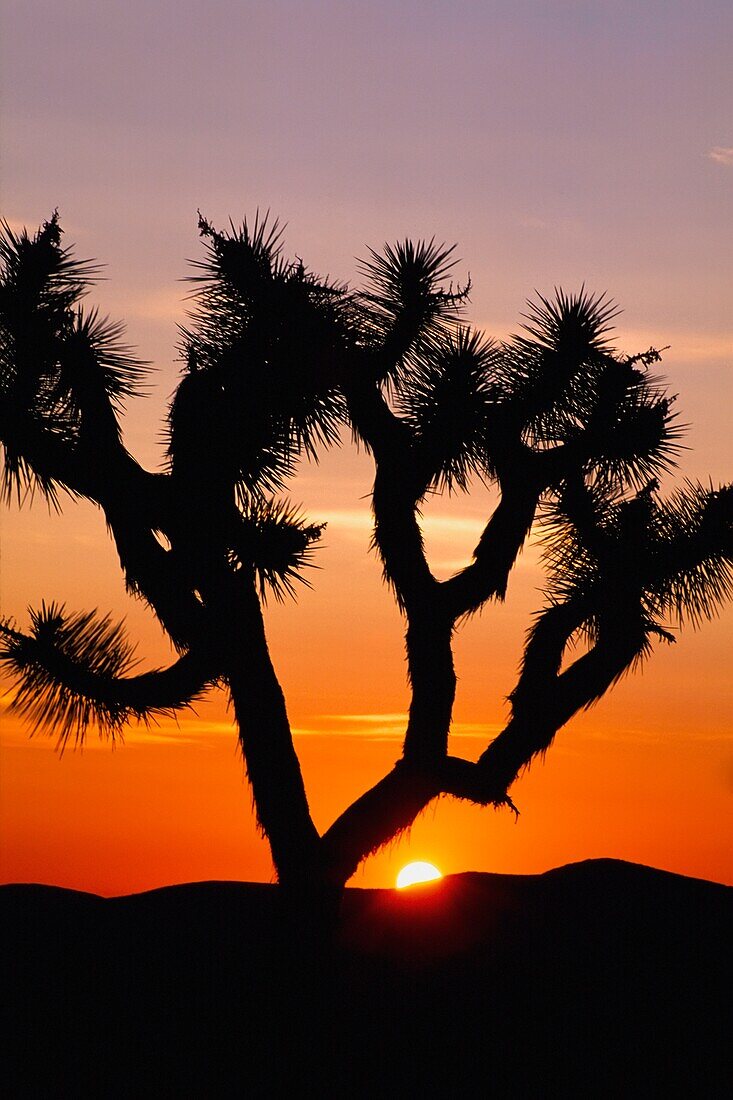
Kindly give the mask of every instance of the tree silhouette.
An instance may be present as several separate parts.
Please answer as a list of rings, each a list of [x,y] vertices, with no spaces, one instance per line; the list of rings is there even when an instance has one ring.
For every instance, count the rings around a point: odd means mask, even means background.
[[[64,493],[96,502],[105,515],[129,590],[148,603],[180,654],[171,667],[135,674],[122,629],[94,613],[71,614],[53,602],[31,612],[28,633],[5,621],[0,656],[16,682],[13,706],[67,740],[81,741],[91,726],[114,738],[128,722],[187,707],[216,683],[229,691],[260,825],[268,838],[278,879],[301,897],[338,892],[364,858],[404,829],[440,793],[512,810],[511,783],[574,714],[595,702],[658,643],[675,641],[669,627],[709,618],[733,589],[733,488],[684,483],[663,501],[657,479],[674,466],[682,435],[670,398],[654,372],[658,350],[624,356],[608,342],[615,307],[604,295],[557,293],[531,301],[521,334],[496,344],[462,321],[470,287],[451,284],[455,252],[432,241],[405,242],[370,254],[361,266],[364,288],[352,291],[283,258],[279,225],[264,216],[222,233],[199,217],[206,258],[194,265],[194,309],[180,339],[185,368],[168,413],[168,468],[160,474],[143,470],[122,444],[118,418],[125,398],[139,391],[146,369],[122,342],[122,329],[79,305],[98,271],[63,248],[57,214],[33,236],[5,227],[2,240],[0,425],[6,498],[38,490],[58,509]],[[278,498],[302,457],[337,444],[345,427],[374,459],[374,546],[404,618],[411,699],[402,755],[392,770],[319,835],[311,818],[282,692],[268,650],[261,607],[268,591],[279,600],[294,595],[323,528]],[[474,763],[447,754],[456,683],[451,642],[460,621],[506,593],[509,575],[533,527],[544,541],[546,600],[531,624],[506,726]],[[469,565],[441,583],[432,575],[423,544],[419,512],[431,493],[466,493],[476,478],[500,491]]]

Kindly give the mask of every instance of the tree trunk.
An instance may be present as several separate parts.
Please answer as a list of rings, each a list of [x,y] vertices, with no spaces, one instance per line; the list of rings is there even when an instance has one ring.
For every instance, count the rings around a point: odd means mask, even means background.
[[[227,638],[231,648],[227,658],[227,676],[245,762],[252,789],[258,821],[270,844],[273,860],[279,881],[289,889],[298,890],[320,872],[319,837],[311,818],[299,763],[294,747],[284,697],[269,655],[261,610],[254,586],[244,591],[236,584],[236,602],[229,608]]]
[[[447,751],[449,731],[456,688],[456,680],[451,643],[452,625],[443,614],[435,609],[436,600],[431,600],[427,606],[419,611],[411,611],[406,640],[409,673],[412,690],[412,697],[404,746],[404,759],[412,765],[429,767],[444,757]]]

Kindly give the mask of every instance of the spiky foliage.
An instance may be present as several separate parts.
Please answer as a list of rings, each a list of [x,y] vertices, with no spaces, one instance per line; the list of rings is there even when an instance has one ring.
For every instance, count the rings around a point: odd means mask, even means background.
[[[257,577],[261,595],[265,600],[269,590],[279,602],[296,594],[296,582],[311,587],[309,582],[302,572],[303,568],[314,568],[313,557],[314,544],[321,536],[326,524],[308,524],[299,509],[286,501],[272,500],[260,503],[253,500],[242,517],[232,548],[234,567],[253,570]]]
[[[460,327],[454,332],[447,332],[416,354],[414,365],[400,388],[396,403],[397,409],[412,431],[432,475],[432,482],[438,490],[445,488],[467,491],[471,476],[482,467],[487,414],[490,404],[490,369],[499,347],[480,333],[467,327]]]
[[[132,715],[129,707],[108,697],[115,681],[129,674],[135,663],[133,649],[126,639],[122,625],[113,623],[109,617],[99,617],[96,612],[68,615],[63,605],[42,603],[40,610],[30,610],[31,633],[27,636],[14,631],[5,624],[1,629],[0,658],[17,684],[11,708],[30,719],[35,728],[44,727],[55,730],[62,746],[71,738],[77,742],[82,741],[90,725],[97,725],[101,734],[115,738]]]
[[[173,476],[191,489],[196,486],[200,495],[222,487],[234,489],[243,502],[278,491],[293,473],[300,449],[289,418],[278,415],[276,403],[277,387],[253,367],[250,376],[243,371],[239,348],[221,350],[218,365],[201,371],[194,367],[180,382],[169,413],[169,452]]]
[[[96,278],[98,266],[88,261],[78,261],[62,244],[57,212],[34,236],[15,232],[3,221],[0,233],[0,435],[4,453],[3,494],[5,498],[37,487],[50,499],[55,501],[60,482],[49,474],[49,450],[62,445],[72,449],[79,444],[85,417],[91,422],[108,404],[119,409],[124,399],[138,392],[146,368],[121,341],[122,327],[101,318],[95,309],[85,314],[78,304]]]
[[[0,221],[0,257],[3,267],[2,296],[4,306],[10,300],[13,304],[13,314],[43,313],[60,321],[68,316],[69,310],[79,301],[98,274],[99,266],[93,262],[75,260],[70,249],[61,248],[62,232],[59,221],[59,214],[57,210],[31,237],[25,227],[17,234],[5,220]]]
[[[618,309],[605,295],[592,296],[583,288],[575,295],[557,289],[553,299],[539,295],[528,303],[527,323],[523,333],[516,335],[504,348],[493,374],[495,401],[512,412],[530,446],[541,448],[576,441],[580,433],[585,433],[589,461],[605,463],[606,470],[642,479],[669,462],[674,453],[675,433],[670,433],[671,403],[656,380],[648,376],[646,369],[658,354],[652,348],[645,356],[623,357],[614,352],[608,340]],[[643,359],[642,370],[635,365]]]
[[[354,335],[350,329],[348,296],[343,288],[308,271],[300,261],[288,261],[282,256],[280,223],[259,216],[222,234],[200,217],[199,228],[208,250],[205,259],[194,264],[199,273],[193,276],[195,306],[189,326],[182,331],[187,372],[171,411],[170,453],[173,467],[199,460],[203,446],[195,425],[205,424],[208,437],[217,440],[217,462],[224,475],[242,486],[247,494],[279,490],[302,450],[314,457],[318,445],[335,443],[346,413],[335,370]],[[191,396],[192,417],[184,406]]]
[[[457,262],[454,256],[455,246],[438,245],[433,239],[413,241],[409,239],[394,245],[385,244],[382,253],[369,249],[369,258],[360,262],[360,271],[367,285],[357,298],[364,311],[365,329],[373,346],[379,349],[381,360],[380,378],[399,382],[406,368],[413,363],[413,356],[446,333],[457,319],[470,291],[470,281],[464,286],[455,288],[447,281]]]
[[[567,357],[567,366],[572,367],[573,360],[587,355],[592,351],[603,351],[608,347],[606,337],[613,327],[611,323],[621,310],[605,292],[597,295],[589,294],[583,285],[574,295],[556,286],[553,299],[536,292],[536,298],[527,300],[528,313],[522,315],[527,323],[521,327],[529,336],[528,344],[533,347],[544,348],[552,357]]]
[[[73,326],[63,348],[60,364],[60,384],[66,387],[71,401],[82,410],[90,407],[100,390],[106,395],[115,410],[122,413],[128,399],[144,395],[149,365],[138,358],[133,349],[124,342],[125,325],[102,316],[97,308],[86,311],[81,307],[74,318]]]
[[[605,295],[591,296],[582,288],[577,294],[569,294],[557,288],[553,299],[540,295],[527,301],[527,325],[505,345],[504,354],[494,374],[497,399],[511,404],[522,421],[530,441],[540,445],[558,442],[579,422],[586,420],[594,408],[594,385],[603,368],[610,349],[607,339],[611,324],[618,311]]]
[[[657,507],[652,518],[654,538],[646,594],[650,612],[656,616],[669,615],[679,626],[688,621],[695,626],[714,617],[723,603],[733,597],[733,485],[713,487],[687,481],[664,503]]]
[[[722,603],[733,595],[733,487],[714,488],[688,482],[674,492],[667,502],[659,498],[655,481],[631,497],[612,496],[597,486],[568,485],[547,518],[545,559],[549,572],[549,594],[554,604],[583,599],[588,610],[582,627],[593,640],[597,635],[599,611],[606,605],[638,604],[647,633],[671,639],[663,620],[668,616],[676,627],[688,621],[695,625],[714,616]]]
[[[626,482],[639,488],[674,467],[681,448],[683,429],[673,409],[676,397],[667,395],[660,382],[651,376],[629,368],[622,360],[609,363],[599,380],[596,409],[587,422],[583,444],[586,458],[585,467],[601,479],[613,484]]]
[[[80,744],[93,724],[101,735],[114,739],[121,736],[124,726],[132,720],[148,722],[191,705],[217,677],[216,663],[206,649],[185,652],[171,667],[130,675],[135,664],[133,647],[127,642],[122,625],[94,613],[67,614],[63,606],[42,604],[40,611],[30,611],[31,634],[23,634],[6,622],[0,624],[0,660],[8,669],[17,687],[10,707],[29,718],[36,729],[42,727],[56,733],[62,750],[70,738]]]

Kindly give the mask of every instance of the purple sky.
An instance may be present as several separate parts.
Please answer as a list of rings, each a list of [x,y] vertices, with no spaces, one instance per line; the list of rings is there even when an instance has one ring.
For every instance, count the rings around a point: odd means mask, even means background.
[[[558,284],[608,289],[625,309],[619,325],[623,345],[673,344],[666,363],[687,419],[699,426],[694,470],[724,476],[730,386],[731,190],[733,183],[733,85],[730,61],[733,9],[727,2],[434,2],[197,0],[104,2],[85,0],[4,0],[2,212],[14,223],[38,224],[58,204],[69,241],[108,264],[108,279],[96,296],[106,310],[127,319],[132,340],[164,369],[159,393],[172,389],[175,322],[181,319],[185,258],[198,254],[196,207],[219,223],[268,206],[288,222],[287,245],[315,268],[348,279],[364,246],[406,235],[429,235],[456,242],[475,283],[471,317],[500,337],[515,327],[526,295]],[[137,450],[152,454],[144,442],[160,409],[151,407],[129,430]]]

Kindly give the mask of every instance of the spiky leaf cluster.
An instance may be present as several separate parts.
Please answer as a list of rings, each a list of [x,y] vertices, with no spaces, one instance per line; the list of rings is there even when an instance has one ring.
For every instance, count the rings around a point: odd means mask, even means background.
[[[295,597],[296,582],[310,586],[302,571],[313,566],[312,556],[315,542],[320,538],[325,524],[308,524],[298,508],[285,501],[271,500],[263,502],[251,501],[248,508],[242,513],[241,522],[232,547],[233,559],[236,567],[254,571],[257,578],[261,594],[265,599],[269,590],[280,602],[287,596]]]
[[[540,296],[529,302],[526,329],[506,344],[493,364],[492,393],[497,406],[504,411],[503,426],[512,421],[526,444],[537,450],[569,444],[577,462],[616,481],[626,479],[639,486],[673,464],[679,432],[672,411],[673,400],[647,368],[660,356],[653,349],[641,356],[623,357],[614,352],[607,339],[618,310],[605,295],[593,296],[583,289],[573,296],[557,289],[554,298]]]
[[[253,370],[250,375],[241,370],[240,349],[234,347],[221,351],[218,364],[203,370],[191,370],[179,383],[169,414],[169,450],[172,472],[190,491],[197,487],[201,495],[223,486],[235,488],[243,501],[278,491],[293,472],[300,450],[300,441],[289,417],[279,414],[276,388],[272,379]]]
[[[584,433],[585,467],[612,484],[628,483],[640,487],[676,465],[683,428],[677,421],[673,408],[675,397],[667,395],[662,386],[650,376],[627,366],[624,361],[610,361],[598,380],[596,409],[587,422]]]
[[[454,256],[455,246],[437,245],[434,238],[429,241],[424,240],[399,242],[395,245],[385,244],[382,253],[369,249],[369,258],[360,262],[360,270],[365,282],[365,288],[358,296],[364,319],[364,327],[370,344],[379,350],[381,361],[380,378],[399,382],[404,371],[412,365],[415,356],[450,330],[460,315],[461,307],[468,297],[470,282],[463,288],[446,283],[457,262]]]
[[[527,325],[504,346],[504,353],[494,375],[497,400],[510,401],[531,441],[538,444],[558,442],[570,428],[587,418],[594,405],[592,383],[601,373],[610,349],[606,338],[617,309],[604,296],[594,297],[582,290],[574,296],[556,288],[554,299],[538,295],[536,300],[528,300]]]
[[[451,321],[444,315],[440,327],[431,331],[426,339],[415,338],[394,377],[386,379],[392,391],[394,408],[414,437],[419,460],[427,466],[431,486],[466,489],[473,473],[490,482],[521,466],[527,477],[536,478],[540,491],[561,483],[567,473],[583,471],[605,481],[610,487],[641,486],[673,465],[681,432],[672,410],[673,402],[650,368],[661,356],[654,350],[632,357],[618,355],[607,342],[616,307],[603,296],[593,297],[583,289],[573,296],[558,289],[554,299],[541,297],[530,305],[525,333],[499,346],[456,322],[455,307]],[[541,472],[531,458],[549,451],[557,452],[558,461]]]
[[[659,616],[668,616],[681,625],[686,621],[696,625],[715,616],[722,604],[733,596],[733,486],[713,487],[687,481],[654,514],[655,542],[652,575],[648,583],[647,596],[651,612]]]
[[[188,369],[171,411],[170,451],[173,464],[190,461],[203,448],[202,433],[216,444],[223,470],[251,493],[280,488],[302,449],[313,455],[318,444],[334,444],[345,417],[344,401],[338,386],[337,370],[354,335],[349,317],[348,296],[344,289],[307,271],[301,261],[288,261],[282,256],[280,224],[260,216],[222,234],[201,217],[199,225],[208,250],[205,259],[194,264],[199,273],[193,276],[195,307],[189,327],[183,330],[182,348]],[[189,399],[186,386],[194,392],[191,418],[181,408]]]
[[[22,635],[5,626],[0,629],[0,660],[8,669],[16,684],[12,708],[31,719],[36,728],[44,726],[55,730],[62,745],[70,738],[80,742],[90,726],[96,723],[101,734],[114,738],[132,715],[130,707],[109,699],[109,689],[116,679],[128,673],[135,663],[133,649],[127,641],[122,626],[93,612],[68,615],[63,605],[43,603],[40,610],[30,610],[31,632],[29,636]]]
[[[655,481],[631,497],[611,496],[605,487],[568,486],[546,517],[545,560],[549,574],[548,592],[553,603],[564,603],[581,598],[591,607],[586,629],[593,635],[596,612],[605,604],[638,604],[649,632],[667,636],[664,619],[680,627],[686,620],[695,625],[714,616],[722,603],[733,595],[733,486],[717,488],[686,482],[665,501],[659,497]]]
[[[466,491],[472,475],[482,469],[485,452],[484,442],[491,395],[489,382],[491,365],[498,352],[497,346],[478,332],[461,326],[454,332],[446,332],[441,339],[424,348],[415,358],[414,366],[398,391],[396,402],[397,409],[414,434],[424,461],[428,463],[436,487]]]
[[[63,248],[57,213],[33,236],[15,232],[4,222],[0,234],[0,435],[4,452],[4,495],[37,487],[53,499],[57,487],[46,471],[47,447],[77,445],[85,416],[92,418],[106,402],[119,407],[125,398],[138,392],[146,368],[121,341],[122,327],[103,320],[95,310],[85,314],[78,303],[96,277],[97,265],[75,259],[69,249]]]

